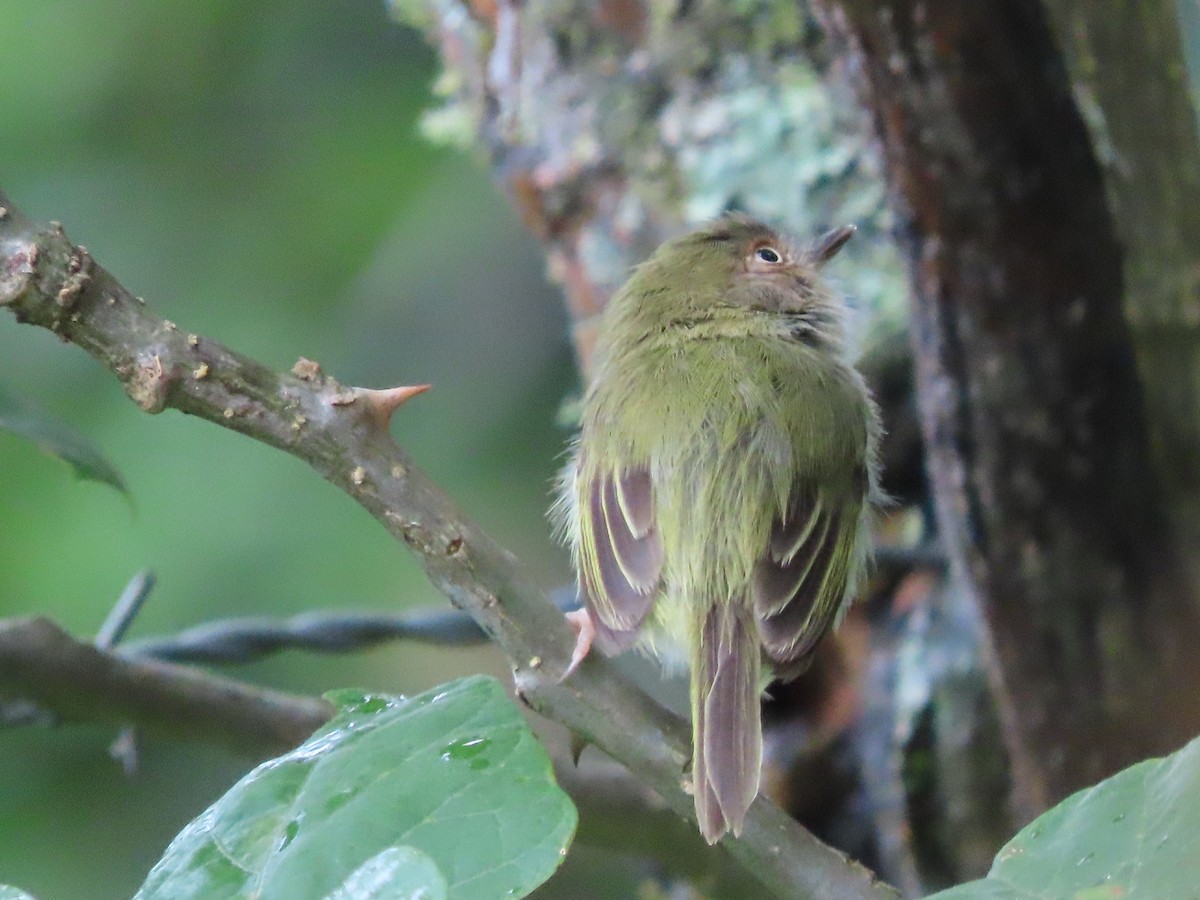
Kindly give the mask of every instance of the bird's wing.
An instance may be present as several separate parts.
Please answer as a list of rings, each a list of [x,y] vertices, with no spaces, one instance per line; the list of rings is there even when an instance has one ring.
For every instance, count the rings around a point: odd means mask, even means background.
[[[865,484],[838,496],[809,485],[794,490],[786,511],[774,520],[766,552],[755,565],[750,591],[764,652],[780,678],[792,678],[804,671],[815,648],[833,624],[845,598],[848,580],[860,551],[857,546]]]
[[[602,648],[608,652],[618,652],[632,645],[641,623],[652,607],[660,582],[663,560],[663,550],[655,520],[653,484],[648,470],[643,467],[628,467],[620,470],[599,473],[591,482],[580,484],[580,568],[583,593]]]

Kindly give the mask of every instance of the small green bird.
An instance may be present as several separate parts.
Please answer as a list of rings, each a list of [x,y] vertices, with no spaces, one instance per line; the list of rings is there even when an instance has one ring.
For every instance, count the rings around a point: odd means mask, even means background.
[[[837,623],[867,568],[870,506],[878,498],[876,452],[881,426],[868,389],[849,358],[842,321],[845,304],[821,281],[820,271],[854,233],[851,227],[834,230],[811,247],[796,246],[754,219],[732,214],[663,246],[631,276],[603,313],[578,439],[562,479],[554,514],[572,549],[585,607],[571,617],[579,635],[571,670],[585,657],[594,639],[607,654],[638,644],[668,661],[683,659],[690,665],[693,736],[692,778],[698,827],[710,845],[728,831],[738,834],[759,786],[762,750],[760,694],[772,678],[791,679],[804,670],[821,638]]]

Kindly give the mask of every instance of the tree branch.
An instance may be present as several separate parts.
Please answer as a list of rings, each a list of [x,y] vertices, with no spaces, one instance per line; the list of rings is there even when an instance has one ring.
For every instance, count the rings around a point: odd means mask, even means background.
[[[334,709],[327,701],[254,687],[185,667],[147,659],[136,659],[75,639],[44,617],[0,620],[0,695],[29,702],[67,720],[133,725],[177,738],[225,743],[239,751],[261,756],[276,755],[294,747],[331,717]]]
[[[607,662],[592,656],[565,682],[562,678],[574,639],[564,618],[527,577],[514,558],[465,517],[390,438],[370,393],[342,386],[305,360],[289,374],[277,373],[206,338],[191,334],[156,316],[96,264],[84,248],[70,244],[60,226],[38,227],[20,215],[0,192],[0,305],[10,308],[18,320],[49,329],[86,350],[119,378],[127,393],[146,412],[157,413],[169,407],[220,424],[296,456],[356,500],[414,553],[433,585],[478,623],[512,660],[518,694],[533,708],[565,725],[625,765],[681,816],[692,818],[692,800],[684,790],[682,774],[690,753],[687,726],[617,674]],[[761,797],[751,808],[742,836],[722,844],[769,889],[780,897],[892,897],[895,893],[849,859],[818,840]]]
[[[678,817],[654,794],[616,763],[586,758],[581,765],[555,762],[556,779],[580,809],[580,821],[576,839],[582,845],[652,861],[657,872],[705,885],[707,897],[753,897],[759,894],[758,882],[726,854],[710,854],[698,830]]]

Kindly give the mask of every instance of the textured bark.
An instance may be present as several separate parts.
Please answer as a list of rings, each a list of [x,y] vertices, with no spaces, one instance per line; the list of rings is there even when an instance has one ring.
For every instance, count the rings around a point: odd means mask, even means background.
[[[594,336],[594,317],[628,275],[662,240],[732,208],[753,213],[806,238],[853,221],[861,233],[838,257],[837,274],[865,304],[895,303],[902,293],[901,267],[890,241],[878,239],[887,214],[877,160],[863,149],[850,96],[838,97],[823,88],[820,32],[806,6],[785,0],[756,3],[652,3],[645,0],[437,0],[394,0],[397,16],[422,29],[442,53],[444,105],[425,121],[430,133],[485,152],[495,178],[512,200],[527,228],[544,243],[550,277],[562,286],[584,374]]]
[[[1173,519],[1181,529],[1182,546],[1193,547],[1200,541],[1200,336],[1200,137],[1188,82],[1175,0],[1049,0],[1048,5],[1104,169],[1119,237],[1125,247],[1125,303],[1144,384],[1154,452]],[[1190,557],[1193,579],[1200,574],[1200,553]]]
[[[1122,313],[1122,259],[1100,171],[1040,1],[1029,0],[962,3],[957,0],[830,0],[823,5],[828,23],[845,43],[886,155],[912,274],[918,385],[939,523],[948,552],[984,607],[996,658],[992,669],[1014,768],[1016,812],[1025,818],[1063,795],[1148,754],[1175,748],[1200,727],[1195,668],[1186,651],[1200,635],[1190,597],[1177,581],[1178,567],[1156,489],[1131,338]]]

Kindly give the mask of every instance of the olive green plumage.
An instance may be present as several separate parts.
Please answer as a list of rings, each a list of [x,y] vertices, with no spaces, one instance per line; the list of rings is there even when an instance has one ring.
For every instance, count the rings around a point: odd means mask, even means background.
[[[602,650],[615,653],[637,643],[664,657],[680,652],[691,668],[695,806],[701,831],[711,844],[728,830],[737,834],[758,788],[761,757],[759,695],[771,677],[795,677],[851,598],[866,566],[868,514],[876,489],[875,452],[880,427],[874,405],[845,348],[841,303],[822,282],[818,271],[852,233],[842,228],[809,249],[790,244],[760,222],[732,215],[663,246],[634,273],[603,314],[579,439],[561,485],[557,514],[571,545],[587,612]]]

